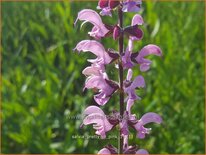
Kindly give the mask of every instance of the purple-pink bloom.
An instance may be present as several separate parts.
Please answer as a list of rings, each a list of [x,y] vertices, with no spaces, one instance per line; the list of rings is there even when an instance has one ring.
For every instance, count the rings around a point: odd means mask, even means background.
[[[141,99],[140,97],[136,95],[135,90],[137,88],[144,88],[145,86],[145,81],[143,77],[144,76],[138,76],[133,80],[135,81],[131,81],[132,75],[133,73],[131,69],[128,70],[127,78],[124,82],[124,92],[128,94],[128,96],[126,100],[130,100],[128,99],[134,100]]]
[[[93,10],[89,9],[85,9],[81,11],[78,14],[78,16],[74,24],[75,26],[78,20],[84,21],[81,26],[81,27],[87,22],[89,22],[95,26],[93,27],[91,32],[87,33],[91,36],[97,39],[100,39],[106,35],[109,31],[105,26],[101,19],[101,18],[98,13]]]
[[[153,62],[147,59],[145,59],[146,56],[151,55],[162,56],[162,52],[160,48],[158,46],[150,44],[151,45],[148,45],[142,48],[140,52],[138,53],[136,53],[132,54],[132,60],[135,60],[139,65],[140,63],[140,69],[143,73],[144,72],[150,69],[150,67],[151,63]]]
[[[151,112],[144,114],[138,122],[132,126],[137,130],[137,137],[141,139],[145,138],[145,134],[149,134],[149,133],[151,130],[151,128],[146,128],[143,126],[149,123],[153,123],[152,122],[159,124],[162,122],[162,119],[158,114]]]
[[[144,21],[142,17],[140,16],[142,15],[137,14],[133,16],[132,23],[131,24],[132,26],[137,25],[143,25],[144,23]]]
[[[142,1],[140,0],[125,0],[125,2],[123,2],[123,6],[122,11],[125,12],[138,12],[141,8]]]
[[[142,15],[137,14],[135,16],[134,14],[131,24],[131,26],[135,27],[137,30],[135,31],[139,32],[139,37],[138,35],[136,36],[130,36],[130,40],[134,41],[135,40],[141,40],[143,36],[143,31],[137,27],[140,25],[143,25],[144,23],[144,21],[142,17],[140,16]]]
[[[115,40],[120,37],[120,36],[122,32],[121,33],[121,28],[119,26],[115,26],[113,32],[113,39]]]
[[[97,9],[101,9],[103,10],[99,13],[103,16],[107,15],[112,16],[111,12],[112,10],[112,9],[116,8],[119,4],[120,3],[119,0],[99,0],[98,6]]]
[[[139,149],[135,154],[138,154],[136,155],[141,154],[139,155],[144,154],[149,154],[147,150],[143,149]]]
[[[128,99],[127,101],[126,108],[126,112],[127,110],[129,117],[131,114],[131,108],[133,105],[135,100],[131,99]]]
[[[111,154],[110,150],[106,148],[104,148],[100,150],[97,154],[103,155],[106,154]]]
[[[82,72],[82,74],[83,74],[88,77],[88,76],[97,75],[95,76],[100,76],[105,72],[105,68],[104,65],[103,65],[100,63],[95,63],[90,66],[85,68]]]
[[[123,68],[126,69],[132,68],[134,66],[131,59],[132,52],[129,47],[127,48],[126,49],[126,50],[123,56],[121,57],[122,59]]]
[[[95,133],[98,135],[100,135],[102,139],[106,138],[106,132],[110,131],[113,127],[113,125],[109,123],[109,122],[105,114],[104,113],[99,107],[95,106],[90,106],[86,108],[83,114],[86,115],[86,116],[83,121],[83,125],[86,125],[93,124],[93,128],[97,131]]]
[[[86,79],[84,89],[86,88],[89,89],[96,89],[100,90],[98,91],[99,93],[95,95],[94,96],[94,100],[100,105],[105,105],[108,101],[114,92],[118,89],[118,85],[113,82],[114,81],[109,80],[107,75],[104,71],[104,73],[97,75],[92,75],[90,76]]]
[[[110,144],[106,146],[97,153],[100,154],[117,154],[118,150],[117,152],[117,148]]]
[[[111,9],[112,8],[106,7],[102,9],[100,13],[100,15],[105,16],[110,16],[111,17],[112,16]]]
[[[143,35],[143,34],[142,30],[138,28],[138,25],[142,25],[144,22],[142,18],[139,14],[137,14],[133,17],[131,25],[133,27],[129,29],[131,29],[130,31],[134,31],[132,29],[138,29],[137,30],[137,32],[140,32],[136,34],[136,37],[135,35],[131,35],[129,36],[128,47],[127,47],[125,52],[123,56],[122,57],[123,68],[126,69],[132,68],[135,65],[133,65],[131,57],[133,49],[133,44],[134,40],[138,40],[142,39]]]
[[[96,59],[88,60],[89,62],[103,64],[109,64],[112,60],[112,59],[106,51],[102,44],[94,40],[84,40],[80,42],[79,42],[74,49],[75,50],[79,51],[80,53],[80,51],[87,52],[89,51],[97,56],[97,58]]]
[[[143,32],[140,28],[139,29],[137,25],[133,25],[135,26],[130,26],[125,28],[124,31],[125,32],[129,34],[131,39],[136,40],[141,40],[143,37]]]

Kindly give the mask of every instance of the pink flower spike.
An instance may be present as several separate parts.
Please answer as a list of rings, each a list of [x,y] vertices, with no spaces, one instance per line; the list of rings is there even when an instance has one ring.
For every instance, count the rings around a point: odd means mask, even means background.
[[[162,52],[160,48],[158,46],[150,44],[151,45],[148,45],[144,47],[141,50],[138,55],[135,59],[138,64],[140,64],[140,70],[143,72],[147,71],[147,69],[148,71],[152,62],[150,60],[143,58],[146,56],[151,55],[162,56]]]
[[[90,33],[89,31],[90,36],[94,37],[95,38],[100,38],[105,36],[109,31],[105,26],[102,21],[98,13],[93,10],[89,9],[85,9],[81,11],[78,14],[78,16],[75,22],[74,23],[75,26],[78,20],[84,21],[81,26],[81,27],[87,22],[93,23],[94,27]]]
[[[102,139],[106,138],[106,132],[110,131],[112,129],[113,125],[109,123],[109,122],[106,117],[106,116],[102,110],[98,107],[94,106],[89,106],[91,107],[86,108],[84,112],[85,115],[88,115],[84,118],[83,123],[85,125],[93,124],[93,128],[97,131],[95,133],[98,135],[100,135]]]
[[[143,126],[149,123],[153,123],[152,122],[159,124],[162,122],[162,119],[158,114],[151,112],[148,113],[144,114],[141,118],[134,126],[138,133],[137,136],[141,139],[145,138],[145,134],[149,134],[151,129],[152,128],[146,128]]]
[[[74,49],[74,50],[86,52],[90,51],[91,52],[97,56],[97,58],[93,60],[89,60],[93,62],[92,63],[98,62],[99,64],[102,61],[103,64],[109,64],[112,60],[112,59],[109,55],[105,50],[105,49],[102,44],[101,44],[98,42],[94,40],[84,40],[80,42],[79,42]]]
[[[143,149],[139,149],[135,154],[139,155],[138,154],[140,155],[143,154],[149,154],[147,150]]]

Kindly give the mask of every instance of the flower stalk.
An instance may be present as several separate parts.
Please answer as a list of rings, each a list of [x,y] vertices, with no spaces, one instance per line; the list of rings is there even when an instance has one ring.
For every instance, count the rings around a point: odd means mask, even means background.
[[[139,149],[139,146],[135,145],[129,145],[128,138],[129,140],[129,126],[137,131],[137,138],[142,139],[152,130],[143,126],[153,122],[159,124],[162,122],[162,118],[157,114],[152,112],[148,112],[138,119],[135,114],[132,114],[131,109],[135,102],[141,100],[141,97],[136,94],[136,90],[147,87],[143,76],[139,75],[133,78],[133,69],[137,63],[139,67],[140,72],[145,72],[149,70],[152,63],[153,62],[145,58],[150,55],[162,56],[162,51],[158,46],[150,44],[144,47],[138,52],[133,52],[134,43],[142,39],[143,37],[143,31],[138,27],[144,24],[143,18],[138,14],[134,15],[130,26],[124,27],[123,23],[124,19],[123,16],[125,12],[138,12],[141,7],[141,0],[125,0],[121,1],[115,0],[99,0],[97,9],[101,9],[100,15],[95,11],[90,9],[85,9],[79,12],[75,24],[76,26],[77,20],[84,21],[81,26],[87,22],[90,22],[93,26],[92,30],[88,33],[94,40],[84,40],[79,42],[74,49],[75,51],[82,52],[90,52],[97,56],[95,59],[87,59],[92,64],[85,68],[82,72],[86,77],[84,89],[89,89],[98,90],[98,93],[94,95],[94,100],[99,106],[103,106],[108,103],[113,94],[119,92],[119,111],[114,110],[108,117],[100,107],[92,105],[86,108],[83,113],[85,117],[81,126],[92,124],[96,134],[105,140],[107,132],[115,129],[115,126],[119,126],[118,137],[118,148],[114,147],[113,145],[109,144],[99,151],[98,154],[149,154],[145,149]],[[105,66],[118,61],[119,82],[111,80],[107,74]],[[110,48],[106,49],[100,42],[101,39],[106,37],[112,37],[114,41],[118,41],[118,52]],[[116,10],[118,11],[118,23],[112,25],[108,25],[103,22],[100,16],[112,16],[112,12]],[[128,36],[128,46],[125,50],[124,43],[125,36]],[[127,70],[127,75],[125,79],[124,75],[124,71]]]
[[[124,75],[123,71],[123,67],[121,59],[119,61],[119,86],[120,84],[119,98],[120,114],[120,119],[122,119],[124,114],[124,98],[123,81],[123,75]],[[119,38],[118,45],[119,43],[119,55],[122,55],[124,52],[124,46],[123,42],[124,40],[124,36],[123,32],[122,32]],[[119,26],[121,29],[122,31],[123,27],[123,14],[121,6],[119,6],[118,11],[118,22]],[[123,154],[123,139],[121,131],[121,128],[119,131],[119,154]]]

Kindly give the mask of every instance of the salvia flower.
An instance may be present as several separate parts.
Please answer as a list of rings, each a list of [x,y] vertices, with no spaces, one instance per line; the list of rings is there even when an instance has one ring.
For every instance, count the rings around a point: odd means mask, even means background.
[[[130,36],[130,40],[134,41],[135,40],[141,40],[143,37],[143,31],[139,28],[137,27],[143,25],[144,23],[144,21],[142,17],[140,16],[142,15],[137,14],[135,15],[134,15],[132,20],[131,25],[133,29],[134,32],[135,30],[136,34],[137,35],[134,35]]]
[[[78,14],[78,16],[74,24],[75,26],[78,20],[83,21],[84,21],[81,26],[81,27],[87,22],[89,22],[95,26],[93,27],[91,32],[87,33],[91,36],[97,39],[99,39],[105,36],[109,31],[105,26],[101,19],[101,18],[98,13],[93,10],[89,9],[85,9],[81,11]]]
[[[83,74],[88,77],[89,76],[94,76],[92,75],[101,76],[105,71],[105,67],[102,65],[98,63],[95,63],[90,66],[85,68],[82,72],[82,74]]]
[[[122,60],[123,68],[126,69],[132,68],[134,65],[131,59],[131,56],[132,52],[130,48],[128,48],[130,47],[126,48],[126,50],[122,57]]]
[[[112,9],[116,8],[120,3],[120,1],[118,0],[99,0],[98,6],[97,9],[102,9],[100,13],[100,15],[105,16],[105,15],[112,16],[112,12],[111,14]]]
[[[137,123],[132,126],[136,129],[137,133],[137,137],[141,139],[145,138],[145,135],[150,133],[151,128],[146,128],[143,126],[149,123],[153,123],[152,122],[159,124],[162,122],[162,118],[157,114],[152,112],[149,112],[145,114],[137,121]]]
[[[97,131],[95,133],[98,135],[100,135],[102,139],[106,138],[106,132],[110,131],[113,127],[112,123],[111,125],[103,111],[98,107],[96,106],[90,106],[86,108],[83,114],[86,115],[86,116],[83,121],[83,125],[88,125],[93,124],[93,128]]]
[[[134,15],[131,23],[131,26],[129,26],[125,28],[124,27],[124,32],[128,33],[130,35],[129,39],[132,41],[137,40],[141,40],[143,37],[143,32],[139,27],[141,24],[142,26],[144,22],[142,17],[138,14],[135,15],[135,17]]]
[[[132,71],[130,68],[128,71],[127,78],[124,82],[124,92],[128,94],[128,96],[126,100],[135,100],[140,99],[140,97],[136,95],[135,90],[137,88],[144,88],[145,86],[145,81],[143,77],[144,76],[138,76],[133,80],[135,81],[131,81],[132,75]]]
[[[135,40],[139,40],[142,39],[143,35],[143,34],[142,30],[138,28],[138,26],[143,24],[144,22],[142,18],[139,14],[137,14],[133,17],[130,30],[126,29],[125,31],[129,31],[127,32],[130,33],[128,44],[128,46],[125,51],[125,52],[122,56],[122,58],[123,68],[126,69],[132,68],[134,66],[132,61],[131,54],[132,56],[133,47],[133,43]],[[136,31],[136,33],[134,32],[131,31]]]
[[[99,89],[98,94],[94,95],[94,100],[100,105],[105,105],[109,100],[114,92],[118,89],[118,85],[114,82],[110,80],[109,79],[106,73],[101,73],[103,74],[96,75],[92,75],[90,76],[86,79],[84,89],[86,88],[89,89]]]
[[[110,144],[106,146],[97,153],[100,154],[117,154],[118,150],[117,152],[117,148]]]
[[[99,0],[99,2],[97,8],[97,9],[101,9],[100,15],[105,16],[105,15],[112,16],[112,15],[111,11],[117,7],[117,6],[121,4],[122,6],[122,11],[125,12],[136,12],[140,11],[142,2],[141,0],[124,0],[122,3],[118,0]]]
[[[144,72],[150,69],[150,66],[152,62],[149,60],[144,58],[149,55],[151,55],[162,56],[162,52],[160,48],[158,46],[150,44],[151,45],[148,45],[142,48],[139,53],[137,52],[138,53],[133,53],[131,56],[133,61],[139,64],[140,64],[140,69],[143,73]]]
[[[108,64],[112,61],[112,59],[106,51],[103,45],[97,41],[93,40],[84,40],[80,42],[79,42],[74,49],[75,50],[80,51],[78,52],[84,51],[82,52],[87,52],[89,51],[97,56],[97,58],[95,59],[91,59],[93,60],[89,59],[88,61],[94,63],[105,64],[103,65]]]
[[[142,2],[141,0],[126,0],[123,2],[123,6],[122,11],[125,12],[136,12],[140,11]]]

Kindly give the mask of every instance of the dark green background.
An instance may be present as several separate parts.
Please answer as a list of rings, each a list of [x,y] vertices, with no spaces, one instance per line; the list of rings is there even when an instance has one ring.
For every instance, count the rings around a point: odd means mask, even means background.
[[[80,115],[86,107],[94,103],[92,96],[93,92],[90,90],[83,93],[82,90],[85,78],[81,73],[84,68],[90,64],[86,62],[86,58],[91,58],[91,54],[76,54],[71,51],[79,41],[90,38],[86,33],[91,29],[91,25],[87,24],[79,31],[80,23],[79,21],[77,28],[73,28],[73,23],[79,11],[84,8],[96,8],[97,2],[2,2],[2,80],[3,84],[2,91],[2,153],[95,153],[108,143],[117,146],[117,139],[104,140],[94,139],[73,139],[72,136],[77,135],[93,135],[94,131],[91,126],[80,129],[81,120],[70,119],[72,116]],[[162,49],[164,55],[162,59],[151,56],[153,63],[150,71],[143,74],[146,80],[147,88],[140,92],[142,99],[140,102],[135,104],[132,110],[138,117],[147,112],[152,111],[158,113],[162,116],[164,121],[162,125],[152,124],[148,126],[153,128],[152,133],[143,140],[136,139],[134,130],[129,130],[134,137],[130,139],[130,144],[136,144],[152,153],[204,153],[204,60],[205,59],[204,52],[204,2],[143,2],[143,9],[141,13],[145,21],[143,28],[145,34],[143,40],[135,43],[135,51],[141,49],[144,45],[151,43],[159,45]],[[114,108],[118,109],[118,95],[111,99],[107,105],[103,108],[108,115]],[[117,42],[113,41],[111,37],[102,41],[106,48],[112,48],[117,49]],[[109,76],[113,79],[118,79],[117,74],[117,70],[111,65],[107,68]],[[134,13],[125,13],[124,25],[130,25]],[[115,13],[113,18],[107,17],[103,19],[106,23],[115,24],[117,20]],[[117,135],[117,131],[112,131],[107,135]],[[136,76],[139,74],[137,66],[134,70]],[[125,39],[125,47],[127,42]]]

